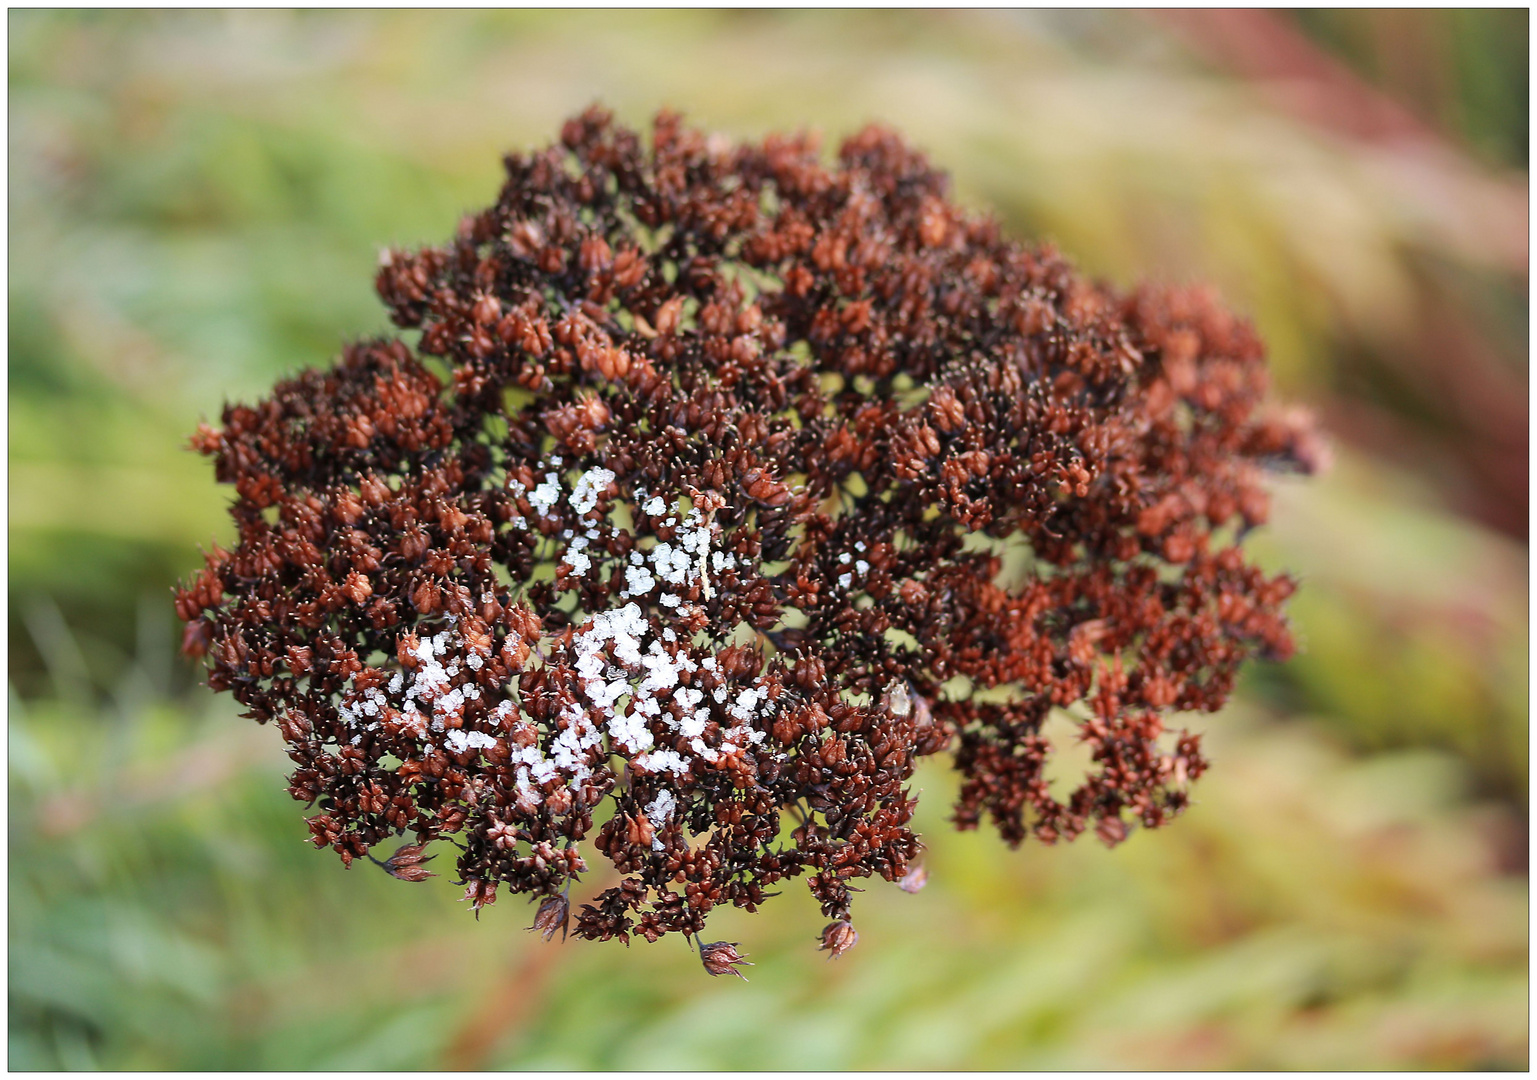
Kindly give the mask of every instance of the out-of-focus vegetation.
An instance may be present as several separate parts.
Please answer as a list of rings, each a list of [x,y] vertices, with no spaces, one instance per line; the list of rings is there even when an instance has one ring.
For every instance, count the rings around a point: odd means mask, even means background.
[[[10,1063],[13,1068],[533,1068],[1522,1068],[1527,1064],[1526,12],[1262,14],[1227,32],[1283,42],[1290,74],[1224,62],[1212,24],[1134,14],[542,13],[11,13],[10,18]],[[378,247],[438,241],[497,190],[500,152],[549,140],[562,118],[599,98],[637,124],[665,103],[736,136],[811,124],[835,140],[872,117],[894,123],[951,169],[965,202],[995,208],[1016,235],[1051,238],[1091,270],[1126,285],[1143,276],[1211,279],[1267,336],[1281,393],[1319,408],[1338,441],[1338,467],[1321,481],[1285,484],[1255,549],[1305,582],[1292,608],[1306,652],[1287,666],[1257,668],[1224,714],[1197,718],[1216,760],[1188,816],[1109,852],[1092,843],[1009,852],[989,834],[957,835],[943,822],[952,785],[940,762],[919,774],[931,884],[915,897],[876,882],[856,906],[861,945],[831,965],[813,950],[820,919],[797,882],[756,917],[721,911],[711,926],[757,961],[748,983],[709,979],[681,943],[547,946],[523,931],[533,914],[506,897],[475,923],[444,879],[411,886],[308,848],[275,733],[240,720],[176,655],[168,586],[229,530],[207,465],[180,448],[197,420],[388,325],[369,288]],[[1404,110],[1398,127],[1320,123],[1334,117]]]
[[[1371,83],[1388,91],[1396,102],[1452,136],[1492,165],[1526,167],[1528,163],[1528,11],[1515,8],[1499,10],[1443,9],[1416,13],[1403,9],[1312,9],[1300,9],[1294,14],[1301,27],[1329,52],[1337,55]]]

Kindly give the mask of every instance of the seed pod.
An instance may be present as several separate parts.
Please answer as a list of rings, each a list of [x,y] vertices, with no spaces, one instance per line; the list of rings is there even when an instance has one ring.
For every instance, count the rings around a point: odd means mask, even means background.
[[[746,981],[746,977],[738,970],[739,966],[754,966],[735,948],[741,943],[720,941],[701,945],[700,950],[701,961],[706,971],[713,976],[732,974]]]
[[[423,856],[424,845],[407,845],[398,848],[390,858],[380,864],[392,877],[409,882],[418,882],[437,875],[423,868],[422,864],[436,856]]]
[[[846,920],[839,920],[828,925],[824,930],[820,940],[819,951],[829,951],[829,960],[839,957],[857,944],[858,935],[851,923]]]
[[[744,473],[740,484],[750,497],[769,506],[776,507],[785,505],[791,497],[788,487],[761,470],[754,468]]]
[[[497,298],[491,295],[482,295],[475,302],[472,314],[475,322],[483,326],[490,326],[499,320],[501,312],[501,305]]]
[[[921,865],[911,866],[907,873],[897,882],[898,886],[902,891],[912,894],[921,891],[926,884],[928,875],[925,867]]]
[[[372,593],[372,585],[368,577],[355,571],[349,573],[343,586],[343,590],[349,599],[355,604],[362,604]]]
[[[496,901],[497,885],[496,881],[486,881],[478,879],[468,879],[465,895],[461,898],[461,902],[469,901],[477,919],[482,907],[491,905]]]
[[[538,908],[534,922],[529,929],[539,933],[547,943],[551,941],[557,929],[565,940],[569,919],[569,903],[565,896],[549,896],[544,899]]]

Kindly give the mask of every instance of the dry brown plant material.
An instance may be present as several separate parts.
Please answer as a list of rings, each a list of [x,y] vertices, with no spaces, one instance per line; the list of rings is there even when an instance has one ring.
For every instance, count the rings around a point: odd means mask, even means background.
[[[476,914],[504,888],[540,901],[534,928],[548,939],[567,925],[569,885],[596,851],[621,877],[573,920],[582,938],[698,936],[717,904],[755,909],[783,878],[803,876],[831,924],[821,943],[834,957],[853,945],[851,883],[872,876],[920,888],[910,780],[916,758],[948,751],[964,779],[953,820],[963,829],[990,819],[1007,841],[1071,839],[1090,829],[1111,846],[1180,812],[1205,765],[1197,735],[1164,729],[1170,712],[1221,708],[1245,659],[1285,659],[1294,648],[1280,610],[1295,584],[1247,563],[1236,539],[1267,517],[1266,470],[1314,470],[1323,451],[1305,416],[1267,408],[1262,343],[1205,291],[1144,288],[1125,295],[1088,281],[1052,250],[1024,247],[947,200],[947,179],[891,131],[871,126],[847,141],[829,168],[805,135],[734,146],[660,115],[650,145],[596,108],[567,123],[556,146],[506,159],[507,180],[494,206],[464,219],[449,245],[384,256],[376,284],[396,323],[420,337],[353,344],[332,371],[307,371],[192,437],[235,491],[236,548],[216,551],[176,598],[189,655],[206,657],[210,682],[283,734],[314,843],[350,862],[406,837],[384,868],[407,882],[427,878],[422,848],[441,838],[459,845],[458,877]],[[1052,709],[1072,709],[1094,766],[1065,801],[1051,795],[1042,727]],[[739,974],[734,944],[702,945],[706,971]]]

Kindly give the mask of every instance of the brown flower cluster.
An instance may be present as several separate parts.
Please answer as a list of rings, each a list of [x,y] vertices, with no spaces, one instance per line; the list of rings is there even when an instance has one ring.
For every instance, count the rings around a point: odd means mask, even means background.
[[[282,731],[314,843],[350,861],[408,836],[384,865],[396,878],[421,880],[424,845],[448,839],[476,911],[506,889],[541,901],[535,927],[547,937],[567,927],[569,882],[587,868],[584,837],[620,878],[573,919],[582,938],[699,934],[717,904],[755,909],[784,878],[803,876],[830,921],[821,943],[834,957],[854,944],[849,893],[866,876],[922,887],[909,781],[916,758],[949,750],[964,781],[954,820],[966,829],[989,817],[1008,841],[1071,839],[1089,828],[1110,845],[1179,811],[1205,765],[1195,735],[1164,731],[1168,712],[1221,707],[1245,658],[1291,653],[1281,609],[1294,584],[1247,564],[1236,540],[1266,517],[1265,469],[1313,469],[1322,451],[1304,416],[1266,409],[1262,346],[1251,329],[1200,291],[1143,289],[1126,296],[1087,280],[1051,250],[1023,247],[946,200],[946,178],[890,131],[872,126],[847,141],[831,168],[806,136],[733,146],[659,116],[649,145],[596,108],[567,123],[556,146],[506,160],[507,181],[493,207],[465,219],[449,245],[384,256],[376,285],[397,324],[420,336],[351,345],[333,370],[306,372],[193,436],[236,492],[237,547],[216,551],[177,597],[188,654],[207,657],[209,682]],[[1095,764],[1065,802],[1050,793],[1043,723],[1054,708],[1077,718]],[[735,971],[735,944],[700,945],[707,971]]]

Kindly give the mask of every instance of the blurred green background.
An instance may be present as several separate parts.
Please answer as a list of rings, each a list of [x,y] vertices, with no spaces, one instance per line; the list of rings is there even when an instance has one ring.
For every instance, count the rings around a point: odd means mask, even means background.
[[[1527,681],[1528,16],[1524,10],[1270,13],[100,13],[10,12],[9,634],[10,1062],[11,1068],[1526,1068],[1528,1058]],[[182,448],[196,422],[388,324],[370,286],[379,247],[440,241],[498,190],[500,153],[553,139],[561,119],[599,98],[636,126],[665,104],[737,137],[809,124],[835,142],[871,118],[895,124],[950,169],[965,204],[996,210],[1017,237],[1052,239],[1091,272],[1126,286],[1140,277],[1211,280],[1268,338],[1279,392],[1319,410],[1336,441],[1337,467],[1321,481],[1283,484],[1255,551],[1305,582],[1292,608],[1305,653],[1289,665],[1255,668],[1223,715],[1194,717],[1216,761],[1187,816],[1112,852],[1089,841],[1011,853],[988,833],[957,835],[944,823],[954,786],[940,762],[919,774],[931,884],[913,897],[876,881],[855,905],[861,945],[832,965],[813,949],[821,921],[799,882],[757,916],[721,911],[711,928],[751,954],[750,983],[708,979],[682,942],[545,945],[524,931],[533,913],[509,897],[473,921],[445,879],[411,886],[309,849],[276,734],[239,719],[178,656],[169,589],[228,528],[209,466]]]

